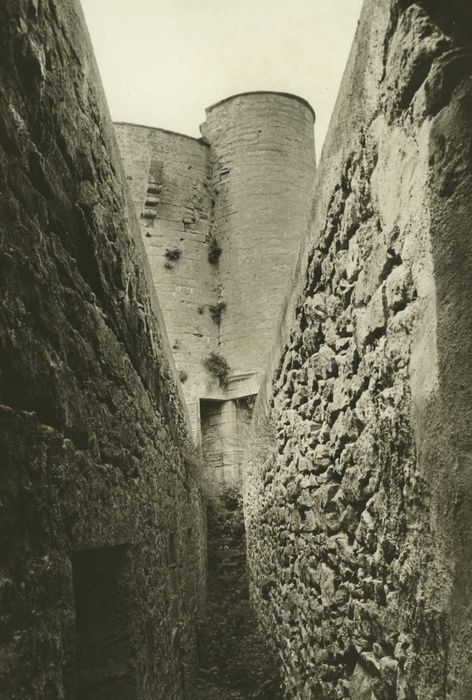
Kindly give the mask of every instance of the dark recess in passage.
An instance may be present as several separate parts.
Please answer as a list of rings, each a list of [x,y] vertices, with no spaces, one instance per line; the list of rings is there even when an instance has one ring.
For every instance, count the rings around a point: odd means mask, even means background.
[[[71,556],[76,613],[77,685],[77,700],[136,700],[138,696],[133,662],[134,652],[132,640],[130,589],[131,561],[128,546],[122,545],[76,551]]]

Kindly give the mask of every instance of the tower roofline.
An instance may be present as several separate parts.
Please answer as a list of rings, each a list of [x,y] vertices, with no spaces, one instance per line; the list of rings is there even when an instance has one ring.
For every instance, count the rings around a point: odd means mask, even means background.
[[[316,121],[316,114],[310,103],[305,99],[297,95],[291,93],[275,91],[260,90],[258,91],[249,91],[235,94],[218,101],[207,107],[205,111],[207,114],[217,107],[225,103],[238,97],[242,97],[254,95],[272,95],[285,97],[293,99],[303,104],[312,114],[314,121]]]
[[[140,128],[149,129],[155,131],[159,131],[164,133],[189,139],[202,143],[206,143],[202,137],[196,137],[178,132],[170,130],[163,128],[140,124],[122,121],[114,121],[113,124],[117,126],[128,126]]]

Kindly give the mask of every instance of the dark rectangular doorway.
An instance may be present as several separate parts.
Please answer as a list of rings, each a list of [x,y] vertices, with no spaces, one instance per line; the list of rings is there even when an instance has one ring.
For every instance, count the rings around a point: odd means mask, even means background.
[[[132,640],[132,622],[130,589],[131,561],[128,546],[121,545],[76,551],[72,555],[72,567],[76,614],[77,690],[77,700],[137,700],[136,678],[133,668],[134,651]]]

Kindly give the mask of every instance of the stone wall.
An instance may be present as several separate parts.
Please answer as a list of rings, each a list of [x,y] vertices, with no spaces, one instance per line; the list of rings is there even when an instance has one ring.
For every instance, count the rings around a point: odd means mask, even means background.
[[[286,302],[270,369],[257,401],[248,456],[245,501],[252,596],[266,634],[281,657],[287,699],[465,699],[472,696],[471,524],[472,370],[471,237],[472,137],[472,14],[467,3],[406,2],[367,0],[317,173],[309,239],[300,258],[293,296]]]
[[[205,456],[205,475],[214,492],[237,489],[239,491],[243,479],[244,451],[247,427],[251,421],[255,395],[234,400],[225,401],[201,400],[200,408],[201,426],[201,443],[203,452]]]
[[[129,199],[112,128],[79,5],[75,0],[5,1],[1,7],[0,123],[1,239],[0,314],[1,592],[0,694],[13,700],[61,698],[188,698],[196,665],[195,620],[202,603],[205,553],[203,516],[196,468],[188,448],[187,420],[137,223]]]
[[[206,121],[200,129],[211,146],[211,187],[214,211],[211,231],[222,251],[219,263],[219,300],[226,305],[222,319],[219,339],[221,352],[227,359],[234,374],[256,373],[258,385],[272,345],[280,305],[287,291],[287,282],[292,271],[306,223],[312,194],[315,169],[314,134],[314,114],[312,108],[303,100],[291,95],[259,92],[233,96],[207,109]]]
[[[218,328],[209,311],[216,303],[217,294],[216,290],[215,267],[208,262],[211,207],[209,188],[209,147],[200,140],[163,130],[127,124],[115,124],[115,130],[137,214],[140,219],[142,235],[154,282],[159,298],[176,365],[179,371],[187,403],[195,428],[198,422],[198,398],[208,393],[209,377],[202,362],[217,346]]]
[[[207,109],[207,121],[201,126],[202,140],[148,127],[117,123],[115,129],[151,269],[197,441],[207,433],[206,415],[202,416],[200,400],[213,403],[222,419],[211,418],[213,433],[217,433],[207,460],[220,468],[209,479],[230,487],[240,482],[240,440],[236,400],[256,394],[270,349],[279,310],[304,231],[311,198],[315,166],[313,109],[302,99],[291,95],[261,92],[233,96]],[[228,364],[226,382],[220,382],[204,366],[214,352]],[[200,422],[206,423],[202,434]]]

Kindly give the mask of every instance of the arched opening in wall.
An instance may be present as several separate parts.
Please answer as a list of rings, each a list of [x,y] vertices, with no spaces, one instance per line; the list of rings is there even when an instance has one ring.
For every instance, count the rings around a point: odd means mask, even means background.
[[[71,557],[76,620],[76,700],[138,700],[134,662],[134,649],[132,629],[131,582],[132,566],[129,548],[125,545],[80,550],[73,552]]]

